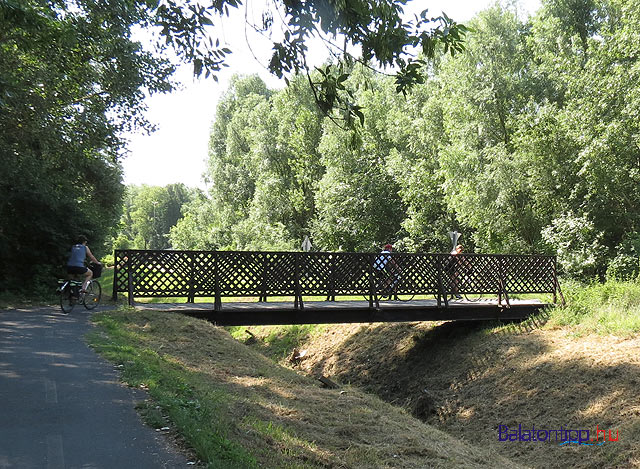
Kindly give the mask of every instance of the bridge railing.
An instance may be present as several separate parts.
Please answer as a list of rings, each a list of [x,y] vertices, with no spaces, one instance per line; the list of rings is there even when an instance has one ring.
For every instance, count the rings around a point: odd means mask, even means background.
[[[258,297],[260,301],[267,301],[267,297],[294,297],[295,308],[303,308],[303,296],[318,296],[333,300],[338,296],[368,296],[370,307],[374,306],[379,275],[376,265],[381,254],[374,253],[216,251],[140,250],[116,250],[114,254],[115,262],[113,292],[114,299],[120,291],[128,294],[129,303],[133,304],[134,297],[186,297],[188,302],[193,302],[196,297],[213,297],[216,310],[220,309],[222,297]],[[555,302],[559,287],[556,274],[556,257],[537,255],[438,254],[416,253],[393,253],[386,256],[401,280],[398,284],[396,294],[432,295],[446,306],[451,293],[496,295],[508,305],[510,294],[536,293],[553,293]]]

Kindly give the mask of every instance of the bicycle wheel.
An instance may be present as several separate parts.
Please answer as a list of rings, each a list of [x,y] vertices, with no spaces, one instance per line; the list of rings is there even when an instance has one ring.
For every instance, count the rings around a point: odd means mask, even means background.
[[[411,301],[415,296],[415,294],[398,294],[394,296],[397,300],[405,302],[407,301]]]
[[[479,301],[482,295],[480,294],[464,294],[464,298],[468,301],[472,302],[476,302]]]
[[[376,301],[387,301],[391,299],[392,299],[392,294],[391,289],[389,285],[385,286],[376,288],[375,295]]]
[[[391,299],[391,294],[387,292],[379,292],[381,293],[376,293],[376,295],[375,296],[378,302],[381,301],[387,301]]]
[[[455,301],[458,301],[463,298],[462,297],[461,295],[459,299],[455,294],[451,292],[447,292],[447,293],[440,297],[440,298],[443,303],[446,299],[447,302]],[[434,297],[437,301],[438,299],[438,294],[435,294]]]
[[[393,280],[387,272],[383,270],[378,272],[377,275],[374,293],[374,295],[376,302],[391,300],[392,290],[392,282]]]
[[[87,310],[93,309],[99,304],[101,297],[101,286],[98,281],[92,280],[87,286],[86,291],[83,297],[83,304]]]
[[[72,297],[71,292],[71,288],[68,283],[60,289],[60,305],[63,313],[67,314],[71,312],[76,303],[76,299]]]

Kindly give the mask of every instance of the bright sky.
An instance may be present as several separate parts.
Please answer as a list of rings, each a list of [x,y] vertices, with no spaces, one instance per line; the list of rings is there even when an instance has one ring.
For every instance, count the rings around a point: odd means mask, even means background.
[[[150,135],[136,134],[130,135],[129,154],[123,163],[125,184],[164,185],[181,182],[188,186],[206,188],[201,176],[206,168],[209,133],[219,98],[226,91],[232,74],[251,74],[258,73],[270,88],[281,88],[284,83],[269,75],[263,65],[255,59],[247,46],[242,23],[228,21],[223,24],[224,37],[233,51],[227,61],[229,67],[219,74],[217,83],[212,79],[193,80],[190,67],[182,67],[177,76],[184,88],[167,95],[157,95],[148,99],[148,117],[159,129]],[[464,23],[480,11],[494,4],[496,0],[414,0],[410,5],[417,11],[427,8],[434,17],[443,12],[458,22]],[[253,52],[264,64],[270,56],[268,41],[252,40]],[[520,0],[524,13],[533,13],[540,6],[540,0]],[[249,5],[259,3],[254,0],[247,0]],[[324,56],[318,62],[324,61]]]

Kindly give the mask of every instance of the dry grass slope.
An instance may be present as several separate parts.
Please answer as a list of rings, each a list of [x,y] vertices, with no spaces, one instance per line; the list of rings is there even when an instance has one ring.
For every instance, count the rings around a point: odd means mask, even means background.
[[[166,359],[189,370],[188,383],[201,400],[212,393],[225,395],[226,407],[219,410],[230,423],[229,438],[249,450],[262,467],[410,468],[517,467],[494,451],[466,443],[420,421],[401,409],[351,386],[326,390],[314,379],[278,365],[263,355],[236,341],[224,330],[203,321],[167,313],[150,313],[114,312],[109,314],[137,336],[135,348],[152,349]],[[477,436],[468,439],[477,442]],[[316,367],[326,366],[317,362]]]
[[[313,334],[300,347],[307,351],[306,358],[297,365],[300,370],[312,375],[323,374],[338,382],[349,383],[418,415],[421,419],[455,437],[498,452],[511,460],[535,467],[640,467],[640,340],[639,336],[588,335],[579,337],[570,329],[550,326],[524,331],[509,327],[483,329],[479,324],[459,323],[419,323],[409,324],[334,325]],[[597,446],[560,445],[556,443],[528,442],[499,442],[497,428],[502,425],[550,429],[569,428],[595,431],[595,427],[619,430],[619,441]]]

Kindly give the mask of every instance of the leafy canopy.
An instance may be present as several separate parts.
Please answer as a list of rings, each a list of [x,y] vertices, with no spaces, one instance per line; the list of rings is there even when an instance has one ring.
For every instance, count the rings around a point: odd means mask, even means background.
[[[408,20],[404,20],[404,10],[409,0],[277,0],[264,6],[261,24],[247,24],[272,42],[272,53],[268,67],[272,74],[287,81],[295,74],[305,73],[311,86],[316,103],[325,114],[344,121],[351,128],[355,120],[363,121],[362,109],[354,103],[354,95],[345,88],[344,84],[354,63],[392,69],[397,91],[405,94],[412,86],[425,81],[425,60],[434,58],[439,48],[452,55],[464,50],[464,37],[468,29],[445,15],[430,17],[427,9]],[[216,22],[233,14],[241,14],[240,9],[248,7],[237,0],[221,0],[207,1],[187,0],[139,1],[134,4],[146,7],[149,23],[159,25],[164,42],[173,46],[179,57],[193,63],[194,75],[214,76],[226,65],[225,59],[233,51],[220,41],[219,37],[214,38]],[[315,38],[322,40],[333,59],[341,65],[322,69],[320,80],[313,81],[307,59],[309,42]]]

